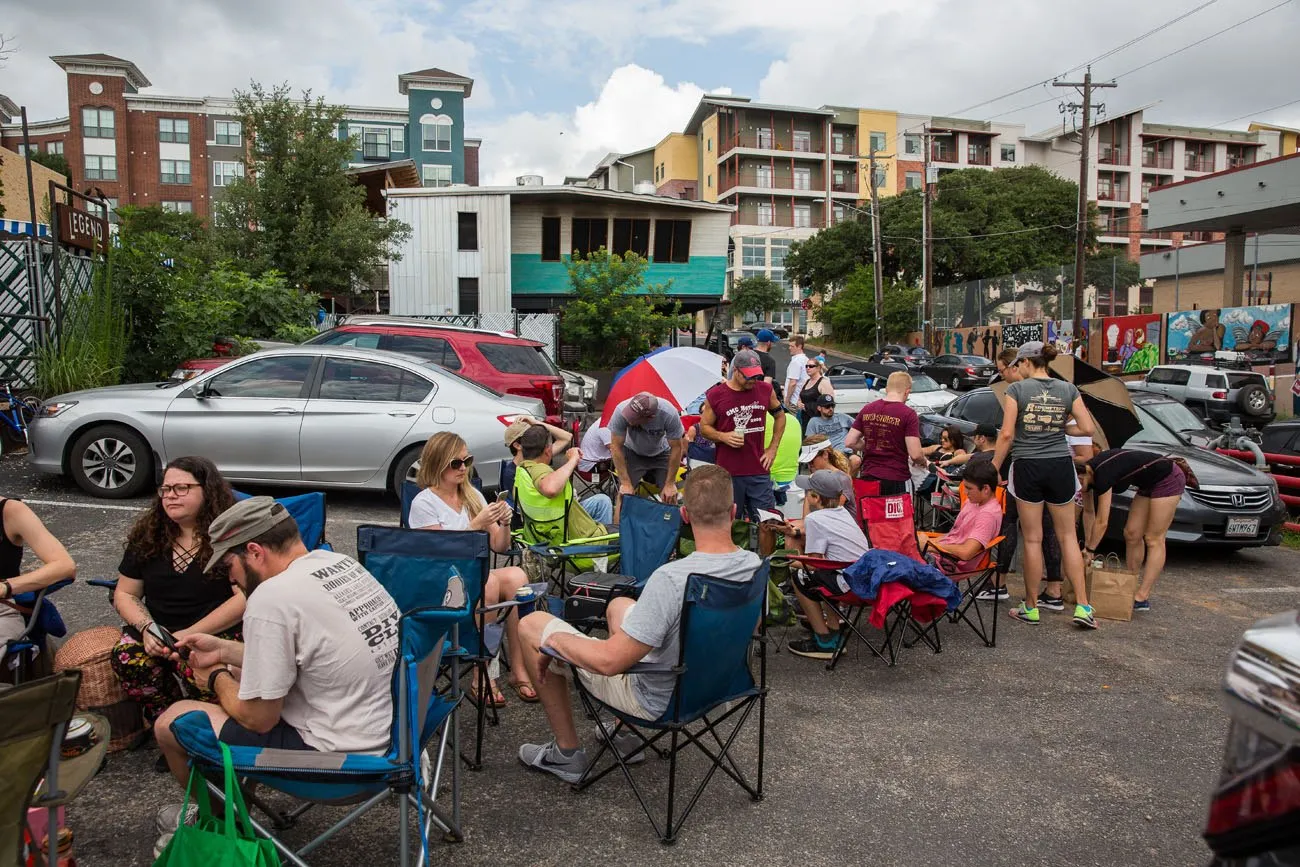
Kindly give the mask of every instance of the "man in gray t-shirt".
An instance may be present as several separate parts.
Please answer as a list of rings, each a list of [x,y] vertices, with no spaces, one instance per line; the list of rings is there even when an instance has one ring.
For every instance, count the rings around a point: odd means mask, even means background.
[[[676,664],[680,653],[679,638],[684,590],[689,574],[702,574],[729,581],[752,581],[761,561],[755,553],[738,548],[731,540],[731,523],[735,511],[730,473],[714,464],[695,468],[686,479],[682,518],[692,526],[696,552],[665,564],[654,571],[637,601],[626,598],[612,600],[605,611],[610,637],[602,640],[583,634],[566,622],[545,612],[530,613],[519,624],[528,669],[555,738],[548,744],[522,744],[518,756],[524,765],[555,774],[568,782],[578,782],[588,762],[577,733],[567,683],[570,667],[557,662],[542,649],[556,653],[575,666],[584,689],[603,703],[639,719],[655,720],[668,709],[677,676],[669,673],[628,674],[626,670],[639,661]],[[642,755],[640,740],[630,734],[615,737],[615,745],[631,761]]]
[[[660,488],[663,502],[676,502],[676,479],[685,447],[684,428],[679,415],[668,403],[647,392],[642,392],[618,404],[610,419],[610,449],[622,494],[634,494],[638,485],[644,480]]]

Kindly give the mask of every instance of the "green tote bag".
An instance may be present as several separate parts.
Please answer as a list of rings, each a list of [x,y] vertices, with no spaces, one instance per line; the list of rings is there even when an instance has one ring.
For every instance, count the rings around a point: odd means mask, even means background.
[[[281,867],[279,854],[270,840],[257,836],[251,824],[242,794],[237,784],[229,748],[222,742],[225,804],[224,818],[217,818],[212,811],[205,780],[196,767],[192,769],[181,816],[185,815],[192,794],[199,808],[196,822],[192,825],[181,824],[153,867]]]

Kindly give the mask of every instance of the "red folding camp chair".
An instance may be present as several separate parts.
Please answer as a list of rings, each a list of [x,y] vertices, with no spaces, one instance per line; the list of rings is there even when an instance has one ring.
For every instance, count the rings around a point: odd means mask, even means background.
[[[840,618],[841,626],[832,656],[826,667],[832,671],[846,650],[850,635],[854,635],[878,658],[890,666],[895,666],[900,648],[913,646],[917,641],[924,641],[935,653],[942,652],[936,625],[948,608],[946,601],[927,592],[915,590],[900,582],[886,582],[881,585],[877,599],[866,599],[850,591],[835,593],[825,586],[814,586],[814,599],[830,606]],[[814,556],[789,555],[791,561],[810,571],[823,570],[840,572],[852,564],[826,560]],[[878,644],[869,639],[861,624],[862,615],[870,608],[869,624],[883,633]],[[913,632],[916,637],[911,641],[906,640]]]
[[[892,495],[881,495],[879,482],[854,478],[853,483],[858,517],[873,547],[894,551],[922,562],[915,536],[916,530],[912,495],[908,493]]]

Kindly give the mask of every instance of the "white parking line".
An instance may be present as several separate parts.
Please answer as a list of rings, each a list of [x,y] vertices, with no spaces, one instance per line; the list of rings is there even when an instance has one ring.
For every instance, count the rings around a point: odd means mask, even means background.
[[[1265,587],[1261,588],[1225,588],[1222,592],[1233,594],[1300,594],[1300,587]]]
[[[133,506],[110,504],[82,503],[52,500],[26,499],[22,500],[29,505],[51,506],[92,509],[102,509],[137,512],[143,511],[144,506]]]

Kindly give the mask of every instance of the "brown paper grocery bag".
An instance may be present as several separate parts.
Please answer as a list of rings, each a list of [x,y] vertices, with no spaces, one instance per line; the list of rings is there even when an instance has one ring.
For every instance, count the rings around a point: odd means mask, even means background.
[[[1110,554],[1101,568],[1091,564],[1086,567],[1088,597],[1096,617],[1110,620],[1127,621],[1132,620],[1134,599],[1138,582],[1138,574],[1124,567],[1116,555]]]

